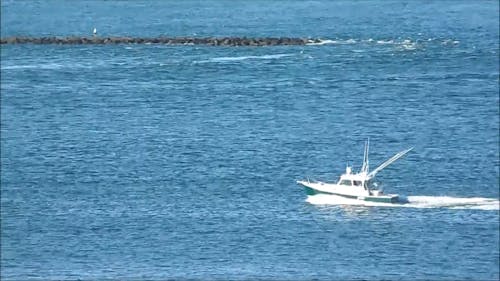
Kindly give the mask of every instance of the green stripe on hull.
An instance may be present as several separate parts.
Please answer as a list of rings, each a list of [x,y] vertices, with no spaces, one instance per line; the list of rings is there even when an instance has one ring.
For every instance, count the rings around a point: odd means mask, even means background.
[[[387,203],[397,203],[398,201],[398,196],[394,196],[392,197],[367,197],[363,200],[368,201],[374,202]]]
[[[312,195],[323,194],[340,196],[345,198],[352,199],[356,199],[373,202],[388,203],[397,203],[398,201],[398,196],[386,197],[363,197],[361,198],[357,196],[348,195],[333,193],[321,191],[305,186],[304,187],[306,191],[306,194],[312,196]]]
[[[332,193],[322,192],[317,190],[309,187],[305,186],[306,193],[307,195],[311,195],[312,197],[312,195],[323,194],[330,194]]]

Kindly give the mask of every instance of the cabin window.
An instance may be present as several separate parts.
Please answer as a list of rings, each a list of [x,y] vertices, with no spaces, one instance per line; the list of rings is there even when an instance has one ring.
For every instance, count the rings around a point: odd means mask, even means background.
[[[362,186],[362,182],[360,181],[353,181],[354,186]]]
[[[350,180],[342,180],[340,183],[340,185],[344,185],[351,186],[352,185]]]

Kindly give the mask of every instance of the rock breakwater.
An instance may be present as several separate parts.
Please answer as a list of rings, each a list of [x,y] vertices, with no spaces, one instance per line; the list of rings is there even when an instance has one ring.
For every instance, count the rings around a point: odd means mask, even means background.
[[[148,38],[134,37],[7,37],[0,39],[0,44],[48,44],[71,45],[80,45],[95,44],[99,45],[114,44],[155,44],[178,45],[201,45],[224,46],[268,46],[291,45],[303,45],[311,43],[320,43],[320,39],[277,37],[249,38],[245,37],[224,37],[220,38],[212,37],[205,38],[187,37],[152,37]]]

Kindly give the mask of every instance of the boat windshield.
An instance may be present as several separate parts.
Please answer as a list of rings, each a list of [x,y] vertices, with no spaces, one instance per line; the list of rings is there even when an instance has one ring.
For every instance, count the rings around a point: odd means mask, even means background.
[[[356,186],[362,186],[362,182],[360,181],[353,181],[353,185]]]
[[[340,186],[341,185],[351,186],[352,185],[350,180],[343,180],[340,182]]]

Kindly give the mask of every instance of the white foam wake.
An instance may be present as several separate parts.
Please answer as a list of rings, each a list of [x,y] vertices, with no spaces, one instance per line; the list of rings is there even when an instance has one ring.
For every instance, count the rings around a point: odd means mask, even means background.
[[[249,60],[266,60],[277,59],[290,56],[294,55],[292,54],[269,54],[271,55],[250,56],[246,56],[226,57],[218,57],[207,59],[209,60],[198,61],[198,63],[220,62],[231,62]]]
[[[407,196],[407,203],[394,204],[386,203],[372,202],[346,198],[332,195],[327,195],[319,194],[321,195],[308,196],[306,201],[315,205],[353,205],[370,206],[393,207],[418,208],[437,208],[460,209],[498,210],[500,209],[500,202],[498,199],[490,198],[472,197],[474,198],[465,198],[442,196]]]

